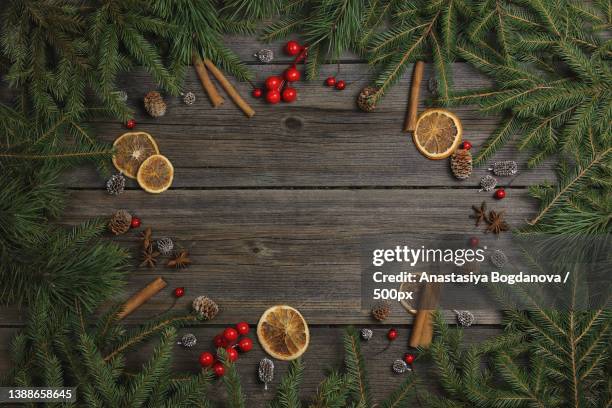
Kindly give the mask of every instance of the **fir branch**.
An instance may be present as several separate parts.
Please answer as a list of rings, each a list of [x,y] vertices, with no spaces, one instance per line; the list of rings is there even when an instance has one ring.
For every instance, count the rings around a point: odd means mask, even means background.
[[[361,353],[360,342],[357,331],[353,327],[349,327],[346,331],[344,337],[345,362],[347,374],[351,380],[351,384],[352,394],[357,403],[358,407],[368,408],[372,406],[371,396],[369,391],[369,387],[365,371],[365,364]]]
[[[292,361],[288,371],[281,381],[277,391],[277,394],[271,405],[275,407],[284,408],[297,408],[302,406],[299,397],[299,386],[302,380],[304,367],[302,360],[299,358]]]

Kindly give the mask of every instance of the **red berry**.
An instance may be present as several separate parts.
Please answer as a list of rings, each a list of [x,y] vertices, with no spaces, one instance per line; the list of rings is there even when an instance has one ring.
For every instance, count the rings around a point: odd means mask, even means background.
[[[129,121],[128,119],[125,125],[127,127],[125,128],[132,129],[136,127],[136,121],[133,119],[129,119]]]
[[[227,340],[225,339],[223,335],[219,334],[215,336],[213,340],[214,345],[216,348],[220,348],[222,347],[224,348],[228,346]]]
[[[185,291],[183,287],[178,287],[174,289],[174,296],[177,298],[183,297],[185,293]]]
[[[500,200],[506,197],[506,193],[504,189],[502,188],[500,188],[495,191],[494,196],[496,199]]]
[[[280,101],[281,97],[281,93],[277,90],[269,90],[266,94],[266,101],[271,104],[276,104]]]
[[[266,79],[265,84],[266,89],[271,90],[277,90],[281,87],[282,81],[283,81],[281,77],[277,76],[271,76]]]
[[[344,90],[346,86],[346,85],[345,81],[341,80],[337,82],[336,81],[335,88],[338,90]]]
[[[214,355],[209,352],[204,352],[200,354],[199,359],[200,364],[204,367],[208,367],[212,366],[215,360]]]
[[[394,328],[390,328],[387,334],[387,338],[391,341],[395,340],[398,336],[398,331]]]
[[[236,341],[238,338],[238,333],[236,329],[229,327],[230,328],[226,328],[223,333],[223,337],[230,343]]]
[[[238,346],[242,352],[247,352],[253,349],[253,343],[251,339],[247,337],[243,337],[238,343]]]
[[[295,101],[297,97],[297,92],[295,88],[290,87],[286,87],[282,92],[282,100],[289,103]]]
[[[469,243],[471,247],[477,247],[479,244],[479,239],[476,237],[472,237],[469,239]]]
[[[255,98],[260,98],[263,94],[263,92],[261,88],[254,88],[252,92],[252,96]]]
[[[302,48],[298,42],[291,40],[286,43],[285,48],[285,52],[289,55],[293,56],[298,54],[301,50]]]
[[[131,223],[130,224],[131,228],[139,228],[141,224],[141,222],[140,218],[136,217],[132,217]]]
[[[325,83],[328,87],[332,87],[335,86],[336,82],[336,78],[332,76],[331,76],[326,79]]]
[[[222,377],[225,373],[225,368],[223,364],[219,362],[218,362],[213,365],[213,370],[216,376],[218,377]]]
[[[408,353],[404,356],[404,361],[408,364],[412,364],[416,358],[414,354]]]
[[[241,322],[236,325],[236,329],[240,335],[244,335],[248,334],[250,329],[248,323],[244,322]]]
[[[461,147],[462,149],[469,150],[473,147],[472,146],[471,142],[470,142],[466,140],[462,142]]]
[[[235,362],[238,358],[238,353],[235,348],[231,347],[227,347],[229,348],[226,348],[227,357],[230,362]]]
[[[294,66],[285,70],[284,75],[285,80],[289,82],[294,82],[299,80],[301,76],[300,71]]]

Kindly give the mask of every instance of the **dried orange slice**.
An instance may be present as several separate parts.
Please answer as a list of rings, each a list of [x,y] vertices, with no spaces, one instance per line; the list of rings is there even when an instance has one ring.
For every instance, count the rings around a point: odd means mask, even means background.
[[[116,150],[112,159],[114,166],[120,171],[130,178],[136,178],[139,167],[145,160],[151,156],[159,153],[158,145],[150,134],[143,132],[129,132],[122,135],[116,139],[113,145]]]
[[[257,329],[257,333],[259,341],[265,351],[273,357],[280,360],[293,360],[301,356],[306,350],[308,346],[310,337],[307,323],[299,311],[287,305],[277,305],[266,310],[260,318]]]
[[[462,132],[462,127],[459,118],[451,112],[444,109],[428,109],[421,113],[418,118],[413,135],[414,142],[418,150],[427,157],[435,160],[447,158],[455,151],[461,142]]]
[[[149,157],[141,164],[137,174],[137,180],[142,189],[150,193],[160,193],[168,189],[172,184],[174,173],[174,169],[172,164],[165,156],[157,154]]]

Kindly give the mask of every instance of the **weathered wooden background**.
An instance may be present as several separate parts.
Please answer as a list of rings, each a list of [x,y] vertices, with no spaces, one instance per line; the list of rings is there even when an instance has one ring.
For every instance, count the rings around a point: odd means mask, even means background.
[[[272,304],[285,303],[299,307],[311,326],[312,340],[305,358],[304,396],[312,395],[327,368],[338,367],[342,359],[342,330],[348,324],[375,329],[374,340],[363,345],[375,398],[383,399],[403,377],[392,374],[390,364],[406,352],[412,318],[396,304],[387,324],[376,324],[361,306],[360,244],[365,237],[401,233],[418,239],[446,232],[484,237],[468,218],[471,206],[485,199],[492,204],[491,194],[478,192],[478,181],[487,171],[480,167],[468,181],[459,182],[450,175],[448,161],[429,161],[416,151],[410,135],[401,131],[407,105],[410,71],[372,113],[358,111],[354,98],[371,77],[367,64],[349,54],[337,65],[324,66],[320,81],[298,83],[299,100],[291,104],[268,105],[250,97],[250,84],[236,84],[258,113],[248,120],[227,97],[223,107],[212,109],[193,71],[188,73],[184,89],[197,93],[196,105],[186,107],[179,98],[169,98],[168,115],[156,121],[143,113],[142,95],[156,87],[145,73],[137,72],[122,81],[131,105],[137,107],[137,129],[153,134],[163,154],[173,162],[176,171],[173,189],[160,195],[148,195],[131,182],[129,190],[115,198],[105,193],[103,178],[90,168],[77,169],[66,178],[73,196],[62,223],[71,224],[126,208],[143,219],[143,224],[152,227],[156,236],[168,236],[190,251],[194,264],[186,270],[138,268],[136,258],[126,291],[115,296],[122,300],[160,274],[170,286],[131,316],[128,323],[139,323],[170,305],[173,287],[185,286],[187,294],[177,306],[187,308],[192,297],[205,294],[217,300],[223,310],[214,321],[180,331],[196,333],[199,342],[192,352],[176,346],[176,369],[196,372],[198,353],[211,348],[212,337],[224,327],[245,319],[254,327],[261,313]],[[536,204],[527,194],[528,185],[554,178],[550,166],[527,172],[521,156],[511,147],[504,148],[494,159],[518,159],[522,170],[517,177],[502,180],[509,197],[493,206],[504,209],[512,226],[519,226],[534,213]],[[256,379],[256,366],[264,354],[256,343],[254,351],[240,358],[238,365],[250,406],[260,406],[270,398],[288,364],[279,362],[273,389],[266,393]],[[270,65],[259,64],[251,55],[263,45],[250,38],[228,38],[229,43],[253,69],[259,84],[270,74],[283,72],[289,62],[279,42],[271,45],[277,57]],[[483,116],[471,107],[454,109],[463,122],[465,136],[478,149],[494,129],[500,118]],[[0,371],[6,371],[9,339],[23,324],[23,314],[13,307],[0,311]],[[478,342],[499,332],[500,315],[493,308],[474,311],[478,324],[466,330],[466,342]],[[454,64],[454,84],[461,89],[485,86],[489,82],[464,63]],[[103,139],[112,141],[126,130],[118,123],[101,121],[93,124]],[[323,86],[323,79],[332,73],[350,85],[342,92]],[[138,230],[114,239],[130,247],[137,258]],[[385,333],[392,324],[400,330],[400,337],[385,352]],[[151,347],[146,347],[133,355],[133,365],[145,359]],[[429,376],[431,366],[416,365],[416,375]],[[428,98],[427,83],[431,70],[427,66],[421,94]],[[454,322],[454,312],[446,311],[449,322]]]

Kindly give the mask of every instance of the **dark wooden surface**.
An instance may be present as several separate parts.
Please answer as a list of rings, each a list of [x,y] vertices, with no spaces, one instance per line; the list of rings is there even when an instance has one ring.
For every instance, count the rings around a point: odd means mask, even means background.
[[[533,172],[524,168],[525,159],[512,145],[501,150],[495,160],[518,160],[522,168],[518,176],[501,180],[509,195],[504,201],[493,203],[490,193],[478,193],[478,181],[487,168],[478,168],[470,179],[461,183],[450,175],[448,160],[429,161],[416,151],[410,135],[401,131],[408,97],[409,75],[404,77],[372,114],[358,111],[354,98],[370,78],[367,65],[352,55],[345,55],[337,75],[337,65],[324,66],[320,81],[298,83],[299,100],[292,104],[268,105],[249,96],[250,84],[236,84],[258,113],[249,120],[228,99],[219,109],[212,109],[193,72],[186,77],[185,91],[194,91],[198,99],[194,106],[186,106],[177,98],[168,98],[168,115],[156,121],[145,115],[141,107],[142,95],[155,87],[147,75],[139,71],[122,80],[131,104],[137,108],[138,129],[154,135],[162,153],[172,161],[176,170],[173,188],[160,195],[149,195],[130,182],[128,191],[116,198],[105,194],[103,179],[90,168],[78,168],[66,176],[72,196],[62,224],[74,224],[93,216],[107,216],[124,207],[137,215],[160,236],[169,236],[191,252],[194,264],[186,270],[146,269],[133,266],[126,289],[115,296],[120,301],[157,276],[164,275],[170,286],[126,320],[131,324],[140,323],[171,304],[170,288],[185,285],[187,294],[177,307],[187,308],[192,297],[205,294],[217,300],[223,310],[213,322],[182,330],[195,332],[200,343],[193,352],[176,349],[176,368],[197,371],[197,354],[210,346],[212,336],[224,326],[244,319],[254,326],[261,312],[273,304],[286,303],[298,307],[311,325],[312,341],[305,358],[304,396],[313,393],[326,368],[337,367],[342,358],[341,333],[345,326],[376,327],[375,339],[364,348],[375,397],[382,398],[402,379],[389,371],[392,361],[406,353],[411,317],[396,304],[387,324],[375,324],[361,300],[362,244],[365,239],[396,234],[408,234],[416,241],[447,233],[483,236],[468,218],[471,205],[486,199],[494,207],[505,209],[510,225],[519,226],[533,215],[537,204],[527,196],[527,186],[553,178],[552,167],[546,164]],[[260,84],[269,74],[282,72],[288,62],[277,42],[271,46],[278,57],[272,65],[257,64],[251,54],[263,46],[250,38],[229,38],[230,44],[250,64]],[[473,106],[455,109],[464,126],[464,138],[471,140],[476,150],[493,131],[500,118],[481,116]],[[251,406],[260,406],[270,397],[256,381],[255,368],[263,353],[256,343],[255,351],[240,359],[238,365]],[[474,311],[478,324],[466,331],[466,340],[473,344],[499,332],[500,316],[493,305]],[[5,307],[0,313],[0,371],[7,369],[7,348],[11,336],[23,325],[23,311]],[[462,89],[486,86],[488,81],[462,62],[453,66],[456,87]],[[125,131],[120,124],[102,120],[91,123],[104,140],[111,141]],[[323,79],[333,73],[350,84],[343,93],[323,86]],[[377,354],[385,346],[384,334],[391,324],[399,328],[401,337],[387,351]],[[137,257],[137,231],[113,239],[126,245]],[[135,366],[147,356],[148,347],[131,357]],[[421,365],[416,375],[431,377],[431,366]],[[426,66],[422,95],[428,98],[427,83],[431,70]],[[279,362],[275,386],[288,364]],[[449,322],[454,322],[454,311],[444,311]]]

